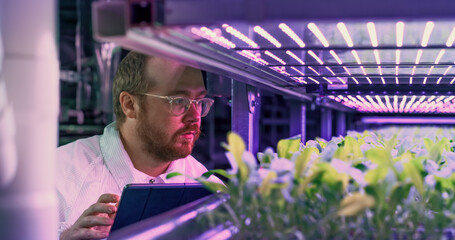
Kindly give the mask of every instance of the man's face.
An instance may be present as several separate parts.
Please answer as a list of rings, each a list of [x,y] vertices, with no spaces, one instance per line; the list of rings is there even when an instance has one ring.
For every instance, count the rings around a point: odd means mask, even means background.
[[[192,104],[186,113],[180,116],[174,116],[170,111],[170,105],[168,101],[163,99],[152,97],[146,97],[143,105],[138,115],[136,131],[143,145],[144,150],[153,156],[164,161],[171,161],[188,156],[192,151],[195,142],[198,138],[200,134],[200,126],[201,118],[200,113]],[[146,76],[153,74],[155,80],[157,84],[149,93],[162,96],[179,96],[194,99],[204,98],[206,91],[203,82],[201,70],[185,67],[174,62],[153,62],[149,61],[147,65]],[[151,71],[151,69],[159,69],[159,71]]]

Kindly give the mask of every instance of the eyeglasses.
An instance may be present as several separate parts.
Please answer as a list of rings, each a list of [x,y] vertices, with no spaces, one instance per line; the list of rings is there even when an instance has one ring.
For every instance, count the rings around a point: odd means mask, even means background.
[[[184,97],[166,96],[162,96],[146,93],[140,93],[139,95],[161,98],[161,99],[165,99],[169,102],[170,106],[170,111],[173,115],[178,116],[184,115],[189,109],[192,103],[196,104],[195,105],[197,110],[201,113],[201,117],[205,117],[208,113],[210,109],[214,102],[214,100],[209,98],[195,99],[191,99]]]

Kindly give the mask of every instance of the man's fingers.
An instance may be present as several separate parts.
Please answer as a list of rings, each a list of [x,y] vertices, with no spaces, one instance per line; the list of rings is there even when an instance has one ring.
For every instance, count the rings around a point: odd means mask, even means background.
[[[113,219],[110,218],[106,216],[98,216],[92,215],[90,216],[85,216],[84,219],[83,217],[79,223],[79,227],[82,228],[89,228],[97,226],[111,226],[113,223]]]
[[[84,211],[83,216],[96,215],[102,213],[108,214],[112,214],[116,212],[117,208],[118,207],[109,204],[103,203],[94,203],[96,204],[92,204],[89,208]]]
[[[115,194],[111,194],[107,193],[102,195],[101,195],[98,200],[97,202],[100,203],[117,203],[120,199],[121,198],[117,195]]]
[[[86,228],[80,228],[72,235],[74,238],[75,239],[103,239],[108,237],[109,233],[108,231],[97,231],[92,229]]]

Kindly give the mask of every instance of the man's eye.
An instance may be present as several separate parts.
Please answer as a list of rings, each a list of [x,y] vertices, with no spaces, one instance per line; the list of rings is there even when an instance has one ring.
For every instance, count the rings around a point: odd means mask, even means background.
[[[175,98],[173,101],[174,104],[179,105],[185,105],[186,102],[184,98]]]

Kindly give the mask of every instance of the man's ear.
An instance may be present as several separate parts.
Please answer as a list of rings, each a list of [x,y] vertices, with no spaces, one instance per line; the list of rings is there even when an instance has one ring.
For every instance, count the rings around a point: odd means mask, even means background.
[[[131,118],[135,119],[137,116],[137,112],[139,111],[138,106],[137,98],[127,92],[123,91],[120,94],[119,98],[120,104],[122,108],[123,113],[125,114],[127,118]]]

